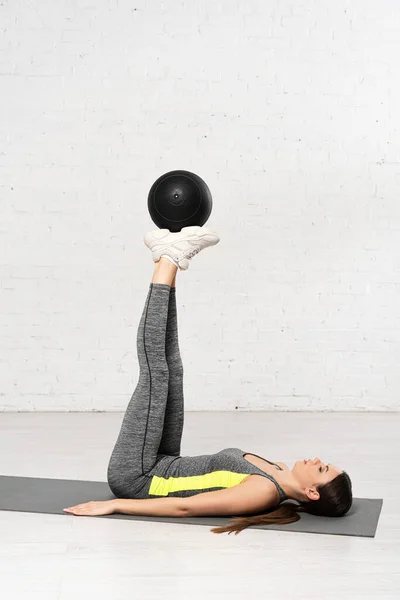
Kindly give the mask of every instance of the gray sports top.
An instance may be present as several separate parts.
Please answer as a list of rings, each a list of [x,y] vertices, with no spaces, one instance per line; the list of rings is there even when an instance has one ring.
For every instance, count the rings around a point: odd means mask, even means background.
[[[280,502],[285,501],[288,497],[273,476],[263,471],[244,458],[245,453],[259,456],[249,452],[245,452],[238,448],[226,448],[216,453],[204,455],[177,457],[165,455],[159,455],[159,459],[156,464],[145,476],[145,482],[141,484],[134,497],[143,498],[167,496],[176,497],[186,497],[195,495],[200,493],[232,487],[238,484],[249,475],[256,474],[265,477],[274,483],[279,493]],[[284,470],[270,460],[266,462],[275,466],[280,470]]]

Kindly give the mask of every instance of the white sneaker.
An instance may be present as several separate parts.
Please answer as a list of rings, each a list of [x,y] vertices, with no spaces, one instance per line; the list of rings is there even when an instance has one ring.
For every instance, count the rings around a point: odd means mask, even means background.
[[[144,244],[153,251],[153,261],[158,262],[163,254],[172,258],[178,266],[180,270],[187,270],[189,266],[189,260],[195,255],[205,248],[216,244],[221,240],[216,232],[204,227],[194,226],[184,228],[179,232],[171,232],[167,229],[158,229],[147,233],[144,237]]]

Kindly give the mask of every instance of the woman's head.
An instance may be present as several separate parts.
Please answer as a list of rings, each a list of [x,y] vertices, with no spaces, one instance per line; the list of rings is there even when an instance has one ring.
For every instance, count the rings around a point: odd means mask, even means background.
[[[312,459],[297,461],[294,465],[290,473],[290,497],[300,502],[317,501],[320,495],[318,491],[320,487],[330,483],[343,472],[339,468],[331,464],[323,463],[318,457],[313,460]]]
[[[307,491],[309,500],[299,502],[303,511],[317,516],[338,517],[344,516],[350,509],[352,505],[352,484],[349,476],[345,471],[341,471],[333,476],[331,475],[325,483],[320,483],[310,487]],[[329,477],[329,469],[325,474],[325,478]],[[312,490],[316,487],[316,493]]]
[[[235,532],[235,534],[252,525],[261,524],[288,524],[300,520],[299,512],[307,512],[315,516],[342,517],[349,511],[352,505],[352,484],[349,475],[344,471],[340,471],[330,464],[328,470],[323,468],[327,466],[320,462],[318,458],[306,464],[303,460],[304,468],[297,462],[293,468],[292,473],[303,491],[303,500],[299,500],[299,505],[286,501],[278,507],[265,514],[247,517],[235,517],[233,522],[225,526],[212,529],[213,533]],[[315,473],[314,467],[318,467],[318,474]]]

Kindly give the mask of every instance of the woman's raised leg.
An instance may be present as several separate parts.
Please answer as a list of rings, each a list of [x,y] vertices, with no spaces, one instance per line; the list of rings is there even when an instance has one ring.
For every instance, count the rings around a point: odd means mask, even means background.
[[[166,408],[162,438],[160,443],[159,454],[174,456],[180,456],[181,450],[181,444],[184,422],[184,402],[183,379],[183,365],[180,353],[178,337],[177,307],[176,302],[176,287],[174,287],[175,279],[172,285],[169,300],[169,306],[166,336],[166,358],[169,370],[168,400]]]
[[[168,396],[169,370],[166,358],[166,336],[170,293],[177,267],[167,259],[161,259],[156,265],[137,333],[137,350],[140,369],[139,380],[125,413],[120,432],[108,465],[108,481],[113,490],[125,489],[129,482],[149,471],[155,465],[162,436],[164,420]]]

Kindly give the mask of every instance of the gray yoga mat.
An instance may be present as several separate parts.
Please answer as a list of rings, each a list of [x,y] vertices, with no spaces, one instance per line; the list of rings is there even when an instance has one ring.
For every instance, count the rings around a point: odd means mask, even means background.
[[[66,518],[70,518],[75,516],[62,512],[64,508],[91,501],[99,501],[110,500],[115,498],[106,482],[87,481],[9,476],[0,476],[0,510],[34,513],[59,514]],[[375,535],[383,500],[378,499],[354,498],[352,508],[344,517],[336,518],[317,517],[301,512],[301,519],[294,523],[286,525],[253,525],[251,528],[353,536],[371,537]],[[92,517],[87,518],[107,518],[200,525],[212,527],[228,524],[234,517],[190,517],[184,518],[135,516],[117,513],[116,514]]]

